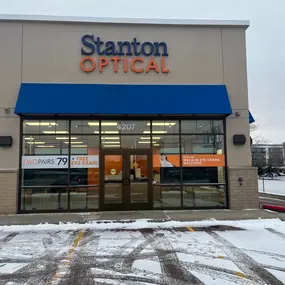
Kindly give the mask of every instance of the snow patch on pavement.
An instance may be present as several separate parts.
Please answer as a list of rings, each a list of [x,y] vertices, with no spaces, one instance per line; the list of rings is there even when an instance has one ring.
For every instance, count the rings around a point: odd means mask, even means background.
[[[0,263],[0,274],[11,274],[24,267],[28,265],[28,263]]]
[[[137,270],[158,274],[162,274],[160,263],[156,261],[144,259],[138,259],[140,260],[135,260],[132,266],[133,269],[139,269]]]
[[[265,219],[251,220],[229,221],[208,220],[202,221],[167,221],[155,222],[145,219],[139,219],[132,222],[128,221],[126,224],[124,221],[119,222],[115,221],[96,221],[83,224],[75,223],[69,223],[49,224],[49,223],[34,225],[10,225],[0,226],[0,232],[8,232],[39,231],[54,231],[77,230],[82,230],[86,228],[96,230],[133,230],[145,228],[159,229],[162,228],[167,228],[188,227],[186,226],[195,227],[200,227],[219,226],[223,225],[226,226],[239,227],[247,230],[262,229],[270,227],[277,227],[283,223],[280,219]]]
[[[275,270],[271,269],[269,269],[267,270],[271,273],[282,282],[285,284],[285,272]]]

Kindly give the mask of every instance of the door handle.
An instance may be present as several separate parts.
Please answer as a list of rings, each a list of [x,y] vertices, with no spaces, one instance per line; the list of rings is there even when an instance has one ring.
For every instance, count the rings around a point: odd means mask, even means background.
[[[128,178],[124,178],[123,181],[123,185],[125,186],[129,186],[130,184],[130,179]]]

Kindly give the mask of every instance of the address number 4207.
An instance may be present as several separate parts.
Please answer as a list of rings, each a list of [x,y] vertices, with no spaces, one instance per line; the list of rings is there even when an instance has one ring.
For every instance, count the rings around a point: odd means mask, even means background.
[[[135,126],[135,124],[118,124],[117,128],[120,130],[126,130],[131,131],[129,130],[134,130]]]

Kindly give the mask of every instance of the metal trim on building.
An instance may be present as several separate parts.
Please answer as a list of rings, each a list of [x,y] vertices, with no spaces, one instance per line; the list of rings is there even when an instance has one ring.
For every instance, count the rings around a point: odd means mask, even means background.
[[[203,26],[233,26],[231,27],[240,26],[249,27],[250,23],[248,20],[220,20],[188,19],[165,19],[131,18],[120,18],[98,17],[70,16],[41,15],[7,14],[0,14],[0,20],[15,21],[36,21],[59,22],[70,22],[95,23],[118,24],[127,24],[162,25]]]

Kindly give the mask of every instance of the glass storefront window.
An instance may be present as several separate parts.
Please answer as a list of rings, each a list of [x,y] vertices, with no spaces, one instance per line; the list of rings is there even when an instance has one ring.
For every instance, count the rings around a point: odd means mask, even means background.
[[[80,120],[76,121],[71,121],[71,134],[99,134],[99,121],[97,120]]]
[[[69,122],[66,120],[25,120],[23,123],[23,133],[26,134],[50,135],[56,134],[61,135],[65,134],[69,134]]]
[[[156,209],[163,208],[180,208],[181,206],[181,186],[179,185],[172,185],[154,184],[153,190],[154,196],[154,208],[158,208]]]
[[[186,208],[201,208],[205,207],[206,208],[225,207],[226,205],[225,185],[197,185],[193,186],[183,186],[183,206]]]
[[[225,161],[223,141],[223,135],[181,135],[182,155],[182,179],[183,183],[225,183]]]
[[[23,120],[22,149],[21,190],[21,209],[28,211],[48,210],[99,209],[100,171],[100,153],[107,153],[110,148],[110,156],[113,160],[114,154],[125,157],[129,150],[135,150],[135,160],[142,157],[138,164],[144,164],[149,161],[149,165],[143,165],[139,179],[140,184],[130,176],[130,203],[147,203],[150,198],[153,207],[165,209],[169,208],[222,207],[226,206],[225,156],[223,120],[86,120]],[[106,180],[105,174],[105,183],[110,183],[107,198],[111,201],[115,200],[113,196],[122,197],[117,204],[121,204],[125,191],[118,195],[115,190],[119,187],[123,187],[122,192],[127,190],[121,184],[123,180],[126,184],[125,176],[115,183]],[[147,192],[152,181],[152,196]],[[139,149],[144,150],[144,154],[139,153]],[[107,175],[114,177],[114,172]]]
[[[150,133],[150,121],[136,120],[128,120],[108,121],[107,120],[101,122],[101,126],[102,134],[140,134],[144,135]]]
[[[223,135],[182,135],[181,137],[181,141],[182,153],[187,154],[223,154],[224,152],[224,140]]]
[[[99,137],[98,135],[82,135],[76,134],[76,140],[71,140],[70,143],[71,158],[70,167],[70,208],[73,209],[97,209],[99,204],[99,152],[100,148]]]
[[[22,199],[22,209],[27,210],[60,210],[68,208],[68,169],[68,145],[64,143],[67,142],[69,138],[61,135],[45,135],[41,136],[37,135],[31,135],[27,136],[23,136],[22,175],[21,187]]]
[[[42,136],[36,135],[30,135],[28,136],[24,136],[23,139],[23,155],[51,155],[68,154],[68,148],[69,136],[55,135]]]
[[[179,154],[180,152],[180,145],[179,136],[177,135],[153,135],[152,138],[153,148],[155,153],[157,152],[167,154]]]
[[[152,134],[154,135],[161,134],[159,135],[168,134],[179,134],[179,121],[172,120],[166,121],[158,121],[154,120],[153,122],[152,120]]]
[[[179,136],[175,135],[163,135],[161,136],[155,135],[152,136],[153,142],[153,167],[154,183],[165,183],[163,184],[171,183],[181,183],[180,155],[180,147]]]
[[[122,139],[120,135],[120,134],[115,135],[111,135],[103,134],[105,135],[101,135],[101,148],[108,149],[120,149],[122,144]],[[131,144],[131,142],[128,143]]]
[[[143,135],[138,136],[132,135],[122,135],[121,138],[121,147],[124,149],[144,149],[148,148],[149,149],[151,145],[151,138],[152,137]]]
[[[202,133],[210,133],[208,134],[215,133],[223,133],[223,121],[221,120],[184,120],[182,121],[181,122],[181,133],[189,134]]]
[[[199,184],[207,183],[205,184],[212,183],[223,183],[225,182],[224,173],[224,169],[222,166],[221,168],[217,167],[183,167],[182,169],[183,183],[201,183]]]
[[[74,138],[70,140],[70,150],[72,155],[80,154],[84,155],[93,154],[99,155],[99,147],[100,149],[99,136],[97,135],[81,135],[77,134],[75,135],[71,135],[71,138]]]

